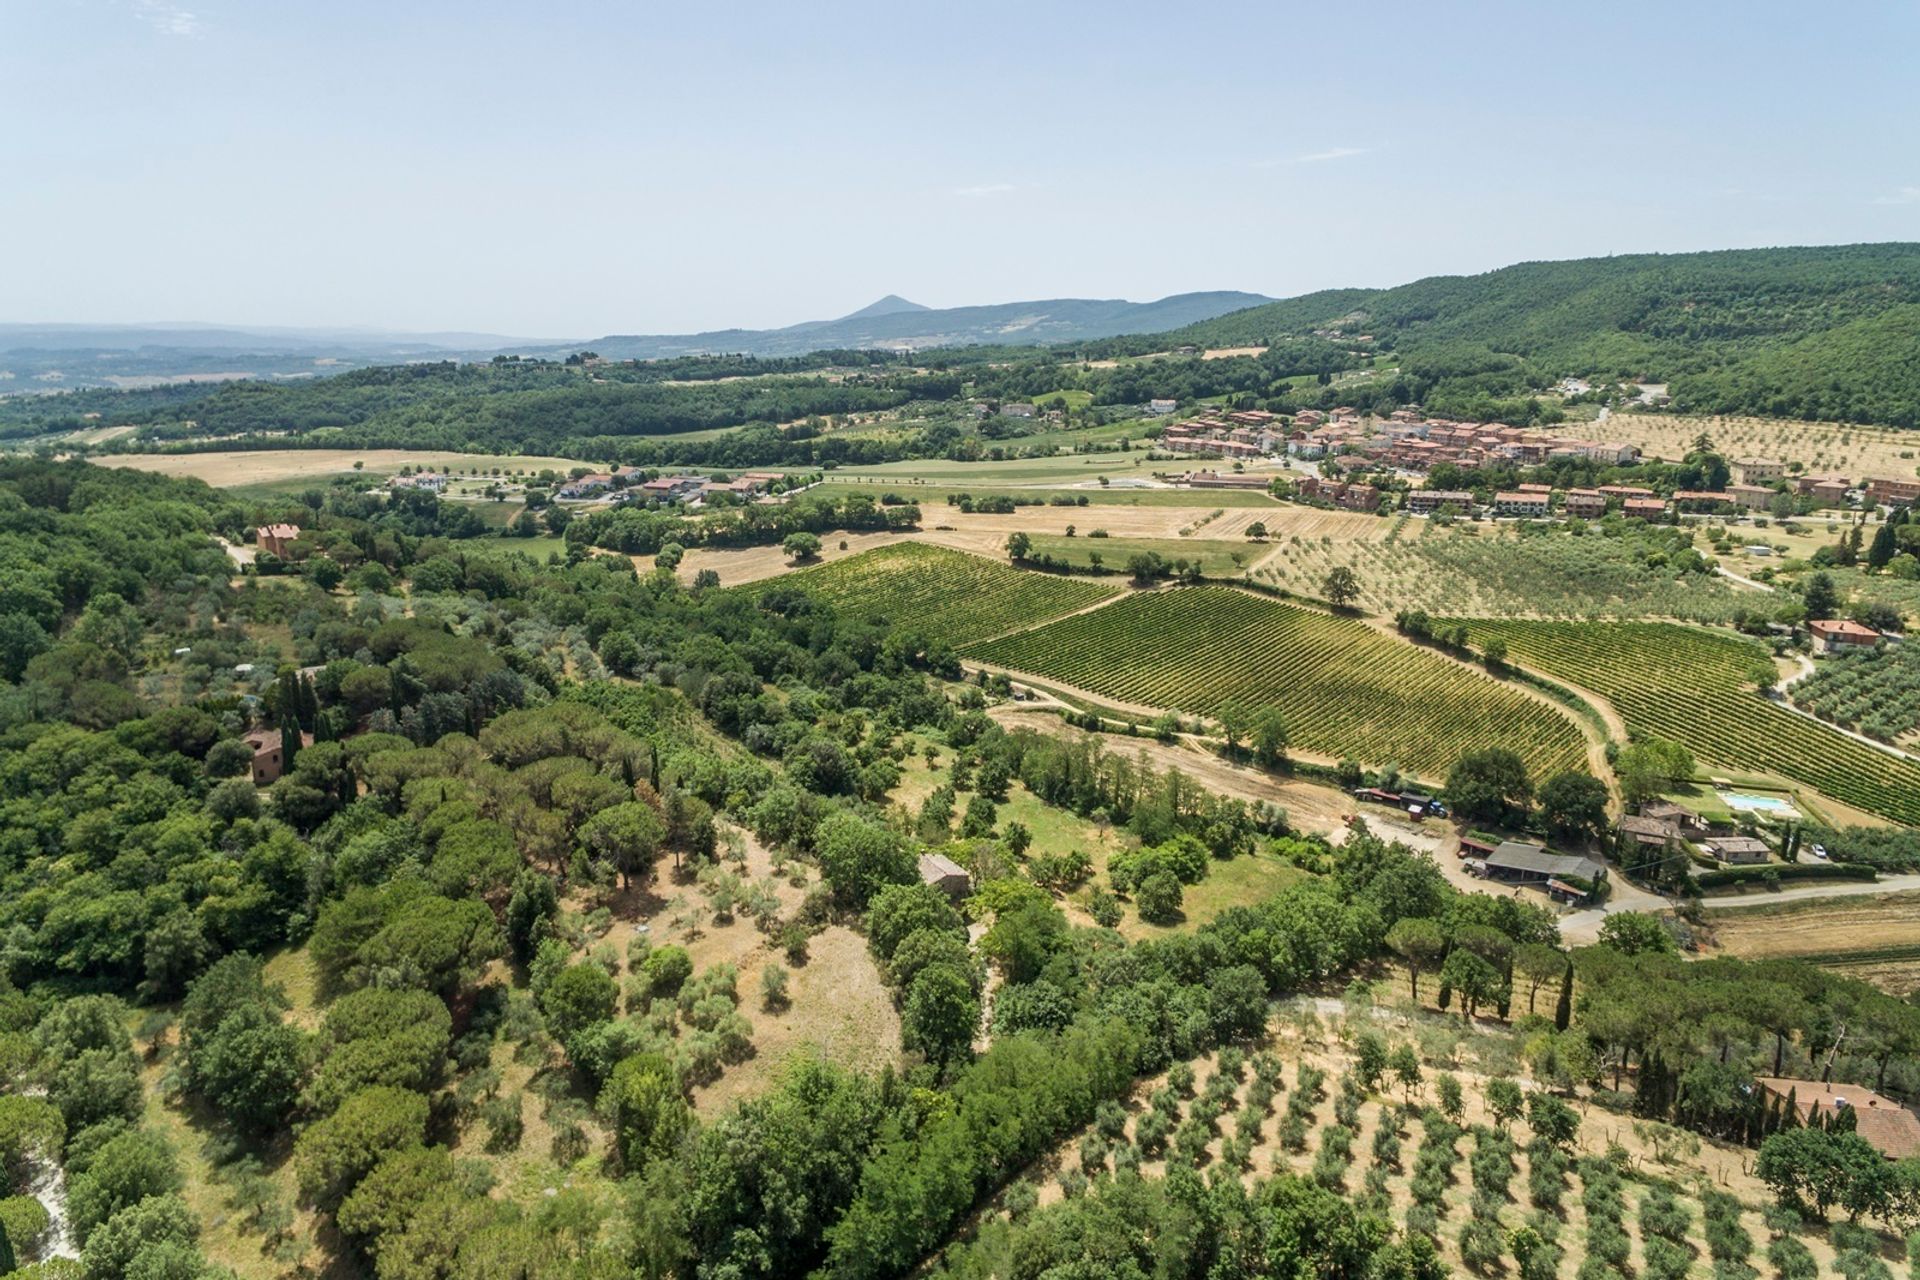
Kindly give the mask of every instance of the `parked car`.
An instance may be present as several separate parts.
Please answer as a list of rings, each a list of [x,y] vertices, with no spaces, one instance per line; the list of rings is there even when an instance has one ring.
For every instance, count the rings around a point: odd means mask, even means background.
[[[1829,857],[1828,852],[1824,846],[1820,844],[1814,844],[1811,848],[1811,852],[1815,858],[1824,860]]]

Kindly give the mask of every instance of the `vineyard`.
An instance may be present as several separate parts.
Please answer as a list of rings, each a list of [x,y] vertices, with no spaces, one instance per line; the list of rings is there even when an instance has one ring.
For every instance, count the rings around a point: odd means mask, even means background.
[[[1814,675],[1792,687],[1794,703],[1822,719],[1892,744],[1920,730],[1920,650],[1899,644],[1881,651],[1837,655],[1820,663]]]
[[[1667,738],[1686,745],[1702,764],[1766,771],[1805,784],[1836,800],[1901,823],[1920,823],[1920,765],[1844,736],[1764,699],[1752,688],[1759,677],[1772,678],[1772,661],[1760,645],[1738,637],[1665,623],[1586,623],[1465,620],[1475,648],[1495,636],[1505,641],[1513,660],[1606,697],[1633,732]]]
[[[886,618],[957,646],[1051,619],[1098,602],[1116,592],[1116,587],[1021,570],[973,555],[912,541],[879,548],[792,575],[782,581],[824,598],[845,614]]]
[[[1188,712],[1213,713],[1229,700],[1280,707],[1294,745],[1303,751],[1375,765],[1396,764],[1428,778],[1442,777],[1461,753],[1495,742],[1520,751],[1537,777],[1581,766],[1587,753],[1580,732],[1560,711],[1486,676],[1351,620],[1271,602],[1225,587],[1197,587],[1130,595],[1108,606],[968,648],[970,658],[1063,681],[1102,696]]]

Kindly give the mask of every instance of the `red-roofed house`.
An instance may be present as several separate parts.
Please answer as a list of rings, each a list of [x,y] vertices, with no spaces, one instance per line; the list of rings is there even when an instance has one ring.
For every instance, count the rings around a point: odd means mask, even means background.
[[[1815,645],[1821,652],[1832,653],[1852,648],[1870,647],[1878,642],[1881,637],[1879,632],[1848,620],[1815,620],[1808,624]]]
[[[299,526],[291,524],[273,524],[256,529],[256,539],[259,549],[270,553],[282,559],[291,558],[290,545],[299,538],[301,531]]]

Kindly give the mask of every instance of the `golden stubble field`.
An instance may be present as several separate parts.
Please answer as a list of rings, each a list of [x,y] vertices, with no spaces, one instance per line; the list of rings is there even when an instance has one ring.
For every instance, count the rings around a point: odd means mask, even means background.
[[[1842,896],[1716,912],[1711,916],[1713,941],[1724,953],[1748,959],[1806,958],[1904,996],[1920,987],[1920,892]]]
[[[359,462],[370,476],[384,476],[408,467],[459,473],[499,469],[505,472],[552,470],[564,472],[573,467],[596,464],[561,457],[526,455],[496,455],[430,450],[378,449],[285,449],[173,454],[105,455],[92,459],[98,464],[198,479],[216,487],[239,487],[282,482],[307,477],[319,478],[351,472]]]

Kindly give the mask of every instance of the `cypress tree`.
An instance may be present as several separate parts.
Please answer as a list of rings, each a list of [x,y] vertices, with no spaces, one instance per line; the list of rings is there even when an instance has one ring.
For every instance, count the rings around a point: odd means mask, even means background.
[[[282,775],[291,774],[294,770],[298,753],[302,745],[302,734],[298,715],[289,707],[281,712],[279,727],[282,738]]]
[[[1898,550],[1892,523],[1883,523],[1878,529],[1866,554],[1867,564],[1876,569],[1884,568],[1891,560]]]
[[[1564,1032],[1570,1026],[1573,984],[1573,966],[1570,958],[1563,972],[1563,977],[1555,1011],[1555,1022],[1556,1030]]]

